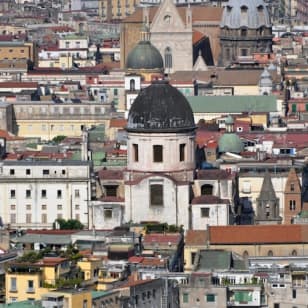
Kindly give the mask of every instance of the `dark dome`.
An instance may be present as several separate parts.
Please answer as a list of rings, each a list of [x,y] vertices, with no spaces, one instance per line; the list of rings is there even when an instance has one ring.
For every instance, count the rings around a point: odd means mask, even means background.
[[[187,100],[182,93],[172,86],[165,80],[159,80],[153,82],[150,86],[142,90],[137,97],[131,107],[129,113],[128,118],[127,131],[133,131],[158,132],[182,132],[196,129],[192,110]]]
[[[127,58],[126,65],[127,69],[133,69],[137,70],[142,69],[150,69],[163,70],[164,68],[163,60],[161,55],[157,48],[152,45],[150,41],[140,41],[129,53]]]

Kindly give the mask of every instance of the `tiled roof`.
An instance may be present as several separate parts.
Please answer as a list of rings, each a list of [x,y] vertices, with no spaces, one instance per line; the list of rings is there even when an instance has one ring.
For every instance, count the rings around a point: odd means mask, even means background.
[[[211,244],[225,244],[229,245],[246,244],[277,244],[282,243],[286,244],[291,243],[308,243],[308,225],[254,225],[252,226],[213,226],[209,227],[209,236]]]
[[[25,232],[28,234],[40,234],[57,235],[66,235],[76,233],[80,231],[78,230],[32,230],[30,229]]]
[[[38,87],[38,83],[36,82],[14,82],[9,81],[7,82],[1,82],[0,84],[0,88],[36,88]]]
[[[169,234],[171,233],[165,234],[154,233],[152,234],[146,234],[143,238],[143,242],[144,244],[159,243],[163,244],[164,243],[178,244],[181,239],[181,235],[177,233],[173,234]]]
[[[201,40],[201,39],[205,37],[206,36],[202,33],[198,31],[194,30],[193,33],[193,44],[195,44]]]
[[[206,170],[198,170],[197,174],[196,172],[197,179],[212,180],[223,180],[232,179],[233,177],[233,175],[225,170],[217,169],[210,169]]]
[[[216,196],[210,195],[203,195],[201,196],[196,197],[192,200],[192,204],[228,204],[230,203],[229,200],[225,199],[222,199]]]
[[[208,236],[207,232],[204,230],[188,230],[185,237],[185,244],[191,246],[204,246],[207,244]]]
[[[117,119],[115,118],[110,120],[110,125],[108,126],[112,127],[116,127],[123,128],[126,126],[127,122],[127,120],[123,119]]]

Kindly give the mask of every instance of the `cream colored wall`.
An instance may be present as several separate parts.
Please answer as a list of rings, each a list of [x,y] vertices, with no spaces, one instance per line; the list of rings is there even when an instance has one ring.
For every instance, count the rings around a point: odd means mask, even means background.
[[[248,86],[234,86],[234,95],[259,95],[259,89],[258,85],[252,85]]]
[[[257,209],[257,198],[259,197],[262,186],[263,180],[264,175],[256,176],[250,176],[240,175],[238,179],[239,191],[239,197],[247,197],[252,200],[252,205],[255,212]],[[273,175],[271,178],[274,190],[275,190],[276,196],[279,200],[279,211],[282,218],[284,217],[284,191],[287,179],[287,175],[283,177],[281,174],[274,177]],[[243,193],[243,182],[249,182],[251,188],[250,193]]]

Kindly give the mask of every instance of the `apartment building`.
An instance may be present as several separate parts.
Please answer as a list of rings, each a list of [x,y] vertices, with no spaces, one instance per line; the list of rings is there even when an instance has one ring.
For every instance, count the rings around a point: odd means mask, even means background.
[[[86,226],[88,225],[88,204],[90,197],[90,163],[85,161],[3,161],[0,165],[0,202],[1,206],[0,215],[4,224],[13,228],[29,228],[33,229],[52,228],[54,221],[59,218],[70,219],[76,219]]]

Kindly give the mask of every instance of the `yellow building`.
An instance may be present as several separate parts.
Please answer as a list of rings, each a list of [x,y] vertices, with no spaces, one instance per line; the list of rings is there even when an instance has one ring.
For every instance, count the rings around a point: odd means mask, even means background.
[[[83,273],[83,282],[87,284],[92,284],[96,282],[97,282],[98,279],[99,269],[102,263],[102,262],[100,258],[88,257],[90,258],[83,258],[82,260],[78,261],[77,265],[81,270]]]
[[[35,263],[23,262],[18,262],[10,263],[5,274],[6,288],[6,298],[7,302],[30,300],[37,300],[41,299],[42,295],[52,289],[54,289],[59,280],[68,280],[71,276],[71,268],[69,260],[65,258],[55,258],[47,257]]]
[[[2,41],[4,42],[0,42],[0,60],[13,60],[26,59],[31,61],[35,64],[37,64],[37,58],[35,45],[31,42],[13,41]]]
[[[75,308],[79,307],[86,308],[91,308],[92,306],[92,299],[91,292],[88,290],[74,289],[68,289],[70,290],[65,290],[50,292],[42,295],[42,305],[45,307],[58,307]]]

